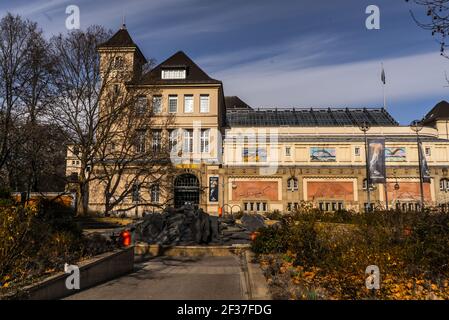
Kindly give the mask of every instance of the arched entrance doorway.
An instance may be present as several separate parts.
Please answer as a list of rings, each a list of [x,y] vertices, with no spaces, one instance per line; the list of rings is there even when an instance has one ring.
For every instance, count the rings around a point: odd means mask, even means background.
[[[198,207],[199,203],[200,189],[198,178],[195,175],[191,174],[181,174],[175,178],[174,185],[174,204],[176,208],[180,207],[188,203]]]

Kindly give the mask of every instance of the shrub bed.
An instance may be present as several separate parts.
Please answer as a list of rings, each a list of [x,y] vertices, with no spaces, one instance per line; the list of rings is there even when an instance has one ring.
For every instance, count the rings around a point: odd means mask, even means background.
[[[432,213],[374,212],[363,214],[344,212],[328,215],[318,212],[298,212],[284,216],[278,225],[261,229],[260,233],[252,245],[253,251],[257,253],[275,298],[288,299],[449,299],[448,279],[449,273],[449,215],[441,213]],[[372,264],[380,268],[380,290],[368,290],[365,285],[365,269]]]
[[[65,263],[73,264],[81,260],[110,250],[114,248],[114,244],[100,236],[86,237],[82,235],[82,231],[74,221],[74,215],[71,209],[57,203],[43,199],[30,206],[23,206],[15,204],[11,204],[0,206],[0,293],[17,289],[52,273],[62,271]]]

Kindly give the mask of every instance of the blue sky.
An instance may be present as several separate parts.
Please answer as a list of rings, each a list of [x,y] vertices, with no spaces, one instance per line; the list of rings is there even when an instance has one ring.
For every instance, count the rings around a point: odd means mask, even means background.
[[[411,18],[410,9],[423,17],[423,9],[401,0],[302,0],[267,1],[263,0],[113,0],[105,1],[79,0],[53,0],[15,1],[10,0],[0,2],[0,13],[11,11],[37,21],[47,35],[65,31],[66,7],[73,4],[78,5],[81,12],[81,28],[93,24],[101,24],[115,31],[119,28],[124,14],[129,32],[148,58],[154,58],[160,62],[178,50],[184,51],[213,77],[224,81],[225,95],[237,95],[254,107],[380,107],[383,103],[380,75],[380,63],[384,62],[387,80],[387,108],[400,123],[405,124],[416,118],[420,118],[434,105],[441,100],[448,99],[449,88],[445,78],[445,71],[449,71],[449,60],[439,56],[439,47],[428,31],[420,29]],[[365,25],[365,8],[372,3],[380,7],[380,30],[366,30]]]

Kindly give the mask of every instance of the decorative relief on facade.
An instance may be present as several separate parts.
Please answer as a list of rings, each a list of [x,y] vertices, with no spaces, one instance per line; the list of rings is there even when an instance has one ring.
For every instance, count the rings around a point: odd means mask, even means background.
[[[354,186],[353,182],[345,181],[307,181],[307,201],[328,200],[332,200],[332,199],[348,201],[354,201]]]
[[[242,200],[256,200],[260,199],[267,200],[278,201],[279,199],[278,192],[279,186],[277,181],[233,181],[232,199],[237,201]]]
[[[399,189],[395,191],[394,187],[396,183],[394,182],[388,182],[387,185],[388,197],[389,201],[400,201],[415,202],[419,202],[421,198],[420,197],[420,186],[419,182],[398,182]],[[424,201],[428,202],[432,201],[431,194],[431,185],[427,183],[423,184],[424,197]]]

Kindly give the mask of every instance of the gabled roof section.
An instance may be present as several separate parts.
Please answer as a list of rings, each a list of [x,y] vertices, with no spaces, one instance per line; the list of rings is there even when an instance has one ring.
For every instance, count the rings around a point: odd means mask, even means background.
[[[435,107],[424,117],[423,122],[424,125],[428,125],[432,124],[436,121],[442,119],[449,119],[449,103],[444,100],[435,105]]]
[[[221,81],[212,78],[207,74],[182,51],[179,51],[158,65],[142,77],[139,84],[208,84],[221,84]],[[174,69],[177,68],[186,69],[186,79],[162,79],[162,70],[167,69]]]
[[[225,99],[226,110],[252,110],[252,108],[246,103],[237,96],[226,96]]]
[[[358,109],[324,108],[312,108],[308,109],[300,108],[294,109],[267,109],[245,110],[228,110],[226,116],[228,126],[233,127],[274,127],[281,126],[304,127],[311,127],[356,126],[364,122],[366,122],[372,126],[399,126],[398,122],[383,108],[376,108],[372,109],[362,108]]]
[[[135,43],[131,37],[125,25],[123,25],[110,39],[103,43],[98,46],[99,49],[106,48],[134,48],[136,49],[138,54],[145,62],[147,61],[145,57],[138,46]]]

